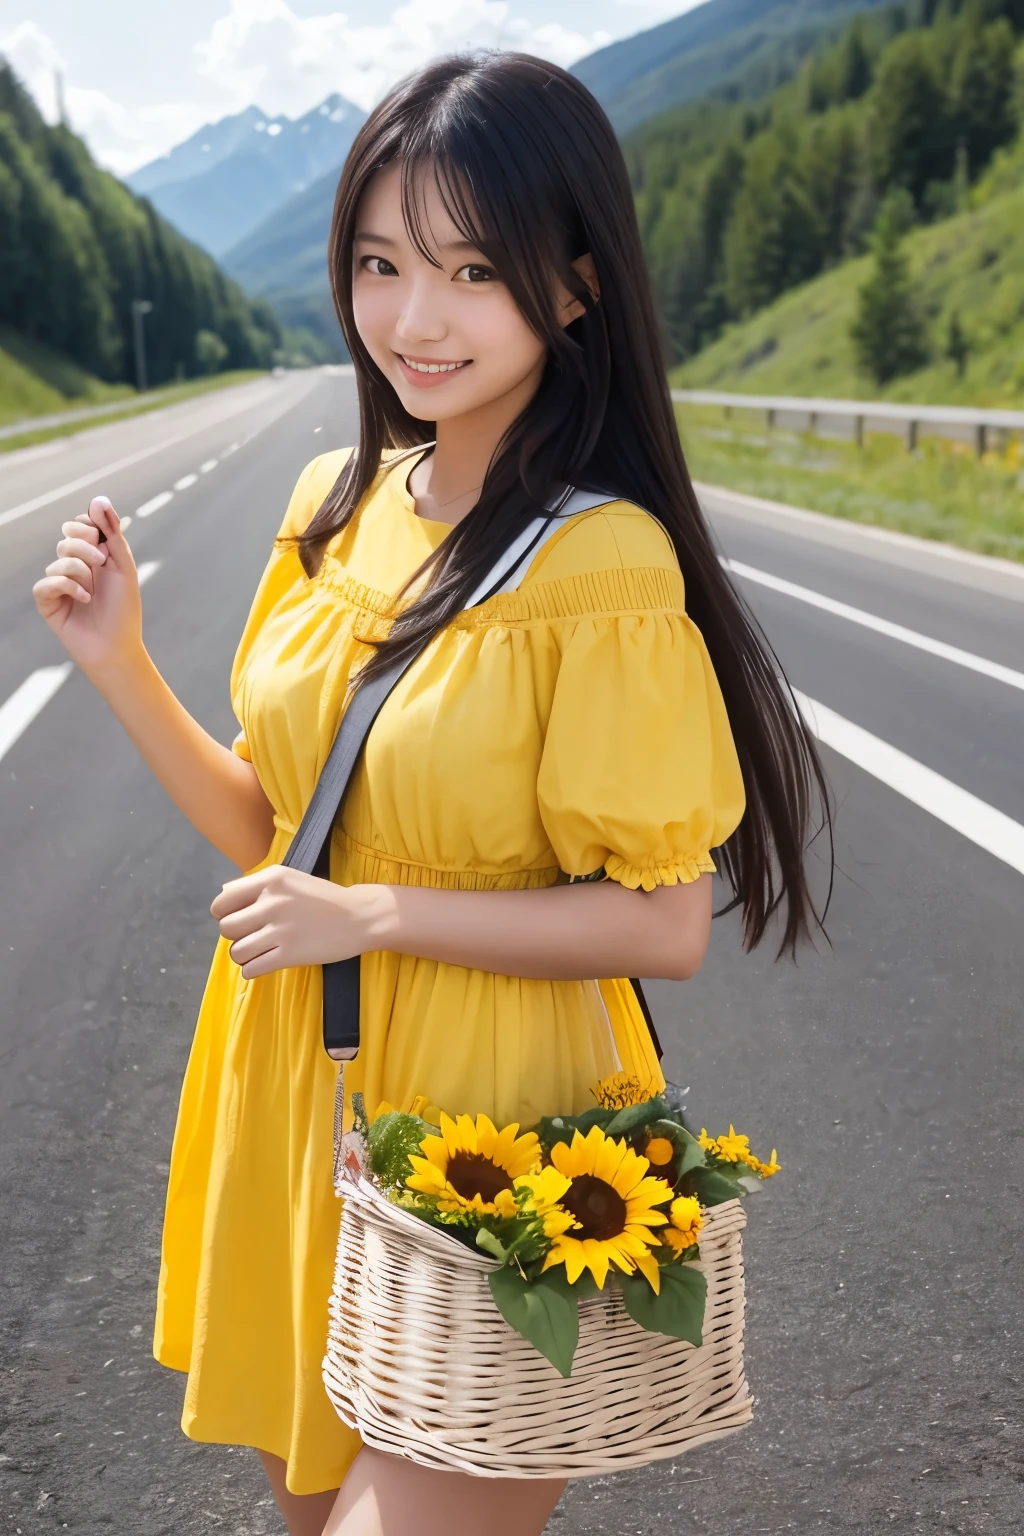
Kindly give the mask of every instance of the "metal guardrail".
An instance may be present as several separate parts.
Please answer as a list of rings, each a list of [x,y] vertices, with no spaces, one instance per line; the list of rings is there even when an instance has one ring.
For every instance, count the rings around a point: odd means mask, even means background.
[[[671,389],[672,398],[680,402],[765,411],[768,427],[776,426],[779,416],[792,415],[807,418],[807,430],[813,433],[826,420],[852,421],[854,439],[861,445],[865,430],[899,431],[905,438],[908,450],[915,448],[922,429],[954,429],[948,435],[959,437],[970,435],[979,456],[988,449],[990,432],[1024,432],[1024,410],[1014,410],[906,404],[857,400],[754,395],[711,391]]]

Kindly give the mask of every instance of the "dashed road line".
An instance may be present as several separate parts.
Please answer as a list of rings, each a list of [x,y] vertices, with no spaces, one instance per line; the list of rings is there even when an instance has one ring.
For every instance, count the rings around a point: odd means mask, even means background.
[[[145,584],[156,572],[160,567],[162,563],[160,560],[149,560],[140,564],[137,569],[137,578],[140,586]]]
[[[141,518],[148,517],[168,504],[173,498],[173,491],[163,491],[148,500],[136,509],[134,516]]]
[[[792,690],[801,714],[815,737],[828,746],[989,853],[1024,875],[1024,826],[1003,813],[886,742],[799,691]]]
[[[101,467],[12,508],[0,513],[0,527],[55,502],[76,491],[100,482],[109,476],[144,460],[190,437],[194,433],[186,433],[164,440],[159,443]]]
[[[910,646],[1024,691],[1024,673],[933,638],[797,584],[737,561],[722,557],[722,563],[731,573]]]
[[[200,474],[205,474],[216,468],[219,462],[218,458],[212,458],[200,465]]]
[[[73,664],[68,661],[61,664],[40,668],[31,673],[14,693],[0,707],[0,761],[63,684],[73,669]]]
[[[180,492],[189,488],[198,481],[198,475],[195,473],[189,473],[182,477],[174,483],[173,489]]]

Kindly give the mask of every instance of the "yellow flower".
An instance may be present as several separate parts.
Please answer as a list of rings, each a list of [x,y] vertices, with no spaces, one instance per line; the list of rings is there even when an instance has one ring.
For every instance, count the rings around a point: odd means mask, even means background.
[[[645,1103],[654,1096],[651,1086],[643,1086],[637,1077],[621,1072],[600,1081],[592,1090],[599,1106],[606,1109],[620,1109]]]
[[[730,1162],[742,1162],[749,1165],[751,1154],[749,1146],[749,1138],[745,1135],[735,1133],[734,1126],[730,1124],[728,1133],[721,1136],[717,1139],[717,1155],[724,1160]]]
[[[643,1154],[648,1160],[654,1173],[665,1178],[674,1184],[676,1176],[676,1150],[674,1144],[667,1137],[654,1136],[647,1141]]]
[[[554,1239],[543,1269],[564,1263],[570,1285],[588,1268],[599,1288],[603,1288],[611,1263],[629,1275],[639,1268],[657,1293],[660,1288],[660,1272],[651,1250],[660,1240],[650,1229],[667,1223],[667,1216],[655,1208],[671,1198],[671,1189],[663,1180],[647,1176],[649,1163],[629,1148],[624,1140],[614,1140],[594,1126],[585,1138],[576,1130],[571,1146],[560,1142],[552,1148],[551,1159],[557,1171],[572,1181],[560,1204],[573,1216],[576,1225]]]
[[[498,1131],[486,1115],[478,1115],[475,1122],[469,1115],[461,1115],[454,1121],[442,1111],[440,1115],[441,1136],[426,1136],[421,1144],[422,1155],[409,1157],[415,1172],[406,1179],[407,1188],[436,1198],[440,1210],[514,1216],[518,1211],[513,1192],[515,1178],[537,1170],[540,1164],[539,1142],[533,1131],[517,1138],[518,1122]]]
[[[554,1166],[547,1166],[538,1173],[519,1176],[515,1181],[516,1190],[527,1189],[530,1193],[523,1209],[541,1218],[545,1235],[550,1238],[557,1237],[576,1224],[575,1219],[560,1203],[571,1185],[571,1180],[562,1174]]]
[[[730,1124],[729,1133],[716,1139],[708,1136],[704,1129],[698,1139],[700,1146],[716,1155],[725,1161],[744,1164],[765,1178],[770,1177],[781,1169],[781,1165],[776,1162],[776,1150],[773,1149],[769,1163],[763,1163],[754,1155],[749,1146],[749,1138],[745,1135],[735,1133],[734,1127]]]
[[[439,1125],[441,1111],[423,1095],[416,1095],[408,1100],[405,1107],[399,1107],[385,1100],[380,1103],[375,1114],[371,1118],[371,1124],[386,1114],[393,1113],[407,1113],[418,1117],[434,1125]]]
[[[670,1225],[660,1234],[662,1241],[672,1248],[677,1257],[687,1249],[697,1243],[699,1233],[703,1223],[703,1217],[699,1202],[694,1196],[681,1196],[674,1200],[670,1209]]]

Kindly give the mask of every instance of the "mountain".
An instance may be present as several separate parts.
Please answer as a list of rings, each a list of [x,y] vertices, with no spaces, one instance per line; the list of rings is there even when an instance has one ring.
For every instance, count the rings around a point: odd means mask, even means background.
[[[145,298],[153,306],[143,322],[150,383],[201,373],[212,355],[226,368],[269,366],[282,341],[279,325],[267,304],[250,300],[207,254],[189,242],[112,175],[97,167],[83,141],[63,122],[49,126],[9,66],[0,59],[0,321],[32,343],[40,343],[104,382],[133,382],[132,301]]]
[[[224,268],[250,293],[269,301],[286,325],[309,330],[325,340],[342,345],[328,285],[326,247],[339,175],[337,168],[324,175],[296,195],[223,256]]]
[[[219,258],[306,186],[330,170],[336,175],[366,114],[335,93],[301,118],[271,117],[254,107],[205,127],[164,156],[134,172],[126,180],[133,191],[149,198],[160,213],[190,238]]]
[[[712,93],[755,98],[791,76],[824,33],[833,30],[854,12],[872,7],[880,0],[705,0],[704,4],[655,27],[605,47],[575,63],[570,70],[597,96],[621,136],[665,109]]]

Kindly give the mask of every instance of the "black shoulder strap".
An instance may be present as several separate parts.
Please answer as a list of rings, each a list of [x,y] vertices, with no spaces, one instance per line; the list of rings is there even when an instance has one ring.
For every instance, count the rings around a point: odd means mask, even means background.
[[[281,863],[286,866],[329,879],[330,833],[349,782],[372,726],[393,689],[422,653],[424,647],[359,688],[351,698],[300,825]],[[616,499],[611,493],[590,493],[567,489],[548,516],[536,518],[506,552],[467,604],[474,607],[499,591],[514,590],[542,544],[565,518]],[[360,956],[323,965],[323,1036],[326,1052],[336,1060],[352,1059],[358,1052],[360,1023]],[[660,1060],[661,1050],[638,980],[633,984]]]

